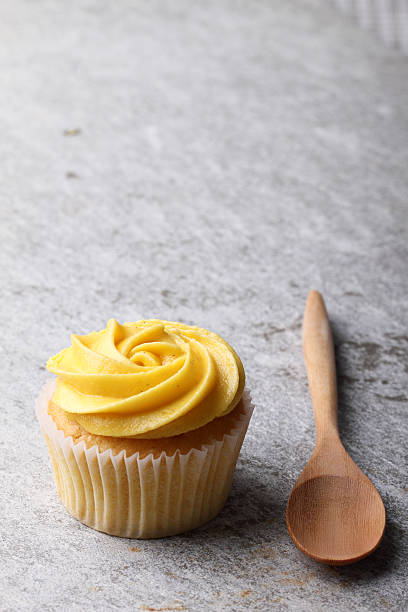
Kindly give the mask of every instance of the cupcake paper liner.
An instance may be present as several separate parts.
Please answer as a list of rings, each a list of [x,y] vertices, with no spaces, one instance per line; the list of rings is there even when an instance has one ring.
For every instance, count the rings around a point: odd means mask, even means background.
[[[211,440],[199,448],[194,448],[183,454],[178,450],[171,456],[164,451],[156,458],[151,454],[141,458],[137,452],[128,457],[124,450],[115,456],[110,449],[100,452],[96,445],[88,449],[83,441],[74,444],[72,437],[65,437],[64,432],[58,429],[48,411],[48,404],[55,390],[55,381],[47,381],[36,402],[36,413],[48,447],[52,462],[58,495],[70,514],[83,523],[94,529],[113,535],[131,538],[157,538],[176,534],[198,527],[213,518],[222,508],[229,494],[235,466],[253,410],[249,391],[243,392],[244,413],[240,415],[233,429],[220,440]]]

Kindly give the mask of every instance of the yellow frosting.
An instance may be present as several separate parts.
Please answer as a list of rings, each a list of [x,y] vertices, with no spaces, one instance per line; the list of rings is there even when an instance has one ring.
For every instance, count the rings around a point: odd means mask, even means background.
[[[104,330],[81,336],[71,335],[72,345],[48,360],[46,368],[58,376],[56,391],[53,400],[88,432],[99,435],[122,437],[151,438],[169,437],[193,430],[231,411],[241,398],[245,382],[244,371],[240,360],[232,348],[218,335],[198,327],[160,320],[144,320],[120,325],[115,319],[111,319]]]

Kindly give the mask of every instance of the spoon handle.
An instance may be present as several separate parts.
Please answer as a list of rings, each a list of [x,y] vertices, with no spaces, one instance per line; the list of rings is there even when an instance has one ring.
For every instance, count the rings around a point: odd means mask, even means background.
[[[338,437],[337,414],[337,397],[335,361],[332,335],[325,305],[321,293],[311,289],[307,299],[303,321],[303,350],[309,385],[314,411],[316,426],[316,440],[318,444],[324,439],[330,436]]]

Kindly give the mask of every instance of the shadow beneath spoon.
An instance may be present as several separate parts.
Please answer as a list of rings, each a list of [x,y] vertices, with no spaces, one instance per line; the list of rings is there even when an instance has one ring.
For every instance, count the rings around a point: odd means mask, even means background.
[[[352,399],[355,393],[356,385],[364,383],[360,378],[360,374],[355,372],[355,368],[352,365],[349,353],[346,349],[348,337],[343,334],[340,327],[331,322],[335,354],[337,382],[338,402],[339,404],[337,417],[340,436],[343,442],[347,446],[348,439],[353,439],[355,432],[353,424],[354,419],[357,418],[357,412],[353,407]]]
[[[363,397],[365,385],[370,384],[364,378],[353,362],[363,356],[363,366],[367,365],[369,371],[373,368],[375,355],[372,354],[376,346],[369,342],[358,343],[350,341],[348,336],[341,332],[341,327],[331,322],[335,351],[338,397],[338,424],[340,436],[347,451],[351,441],[356,441],[361,455],[363,455],[364,439],[360,440],[357,432],[356,421],[360,418],[358,409],[354,407],[359,395]],[[398,564],[398,558],[402,559],[404,554],[403,548],[400,543],[401,539],[398,526],[389,518],[385,496],[378,490],[386,507],[386,521],[384,535],[379,545],[371,555],[353,564],[344,566],[331,566],[332,570],[340,576],[346,577],[351,580],[359,580],[389,572]],[[353,359],[348,350],[355,351],[359,348],[359,354]],[[355,460],[365,473],[364,465],[360,465],[359,457]],[[350,455],[354,458],[355,452],[351,451]]]
[[[376,579],[379,575],[383,575],[392,572],[403,558],[404,552],[399,544],[400,537],[398,527],[391,521],[387,518],[386,522],[385,533],[379,546],[371,555],[360,561],[352,565],[340,566],[331,566],[330,570],[340,577],[352,582],[370,581],[372,579]]]

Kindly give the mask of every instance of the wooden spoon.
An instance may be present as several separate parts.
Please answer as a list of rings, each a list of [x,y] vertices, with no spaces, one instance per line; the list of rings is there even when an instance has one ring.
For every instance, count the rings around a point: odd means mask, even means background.
[[[326,309],[322,296],[312,289],[307,300],[303,323],[303,350],[316,424],[316,444],[313,454],[294,486],[288,501],[286,517],[289,533],[297,547],[315,560],[332,565],[344,565],[360,560],[373,552],[381,540],[385,527],[385,509],[381,498],[375,487],[348,455],[340,440],[337,423],[337,396],[335,363],[333,342]]]

